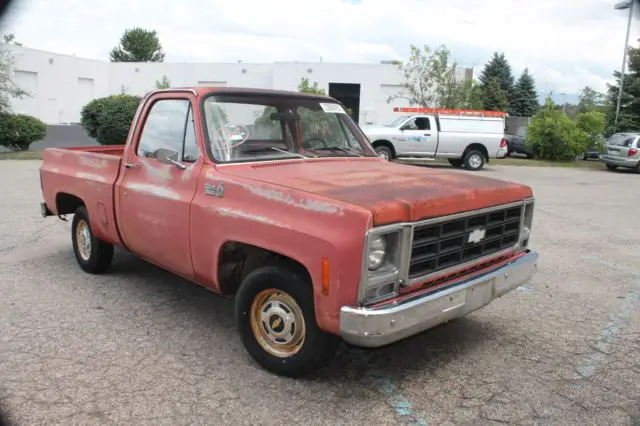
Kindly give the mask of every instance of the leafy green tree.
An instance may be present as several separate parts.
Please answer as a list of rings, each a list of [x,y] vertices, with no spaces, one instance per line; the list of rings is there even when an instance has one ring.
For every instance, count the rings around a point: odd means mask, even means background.
[[[567,161],[574,160],[578,154],[585,151],[589,146],[591,142],[587,134],[561,110],[554,104],[550,97],[548,97],[543,107],[533,116],[528,128],[527,142],[536,157],[549,160],[562,161]]]
[[[500,85],[500,81],[496,78],[492,78],[487,83],[482,90],[482,101],[485,109],[492,111],[507,111],[509,106],[507,91],[503,90]]]
[[[597,110],[601,111],[603,109],[604,95],[596,91],[589,86],[585,86],[580,92],[578,105],[578,109],[580,113],[590,111]]]
[[[538,96],[533,76],[530,74],[528,68],[525,68],[516,83],[510,107],[510,113],[515,116],[532,117],[539,108]]]
[[[4,48],[0,49],[0,113],[11,111],[11,99],[16,98],[21,99],[25,97],[31,97],[31,94],[17,85],[14,80],[14,70],[15,60],[9,48]]]
[[[402,76],[402,90],[388,98],[387,103],[397,99],[406,99],[413,105],[418,105],[422,107],[465,108],[472,102],[475,87],[473,81],[460,78],[458,73],[459,69],[458,64],[452,60],[451,52],[443,44],[433,51],[426,45],[421,49],[411,44],[411,53],[409,59],[405,62],[398,62],[394,64]]]
[[[613,73],[616,83],[612,85],[608,85],[607,97],[606,132],[609,135],[616,132],[633,131],[640,131],[640,48],[635,48],[629,45],[628,56],[628,71],[622,78],[619,70]],[[615,122],[616,107],[621,77],[624,82],[619,116],[617,126]]]
[[[317,82],[310,83],[309,79],[302,77],[297,89],[299,92],[317,94],[326,96],[326,91],[318,86]]]
[[[156,81],[154,85],[155,89],[160,90],[167,89],[171,87],[171,85],[170,81],[166,75],[163,75],[161,80],[156,80]]]
[[[483,93],[483,100],[488,111],[496,105],[502,105],[500,102],[496,103],[496,96],[502,97],[496,93],[495,87],[490,87],[493,80],[497,80],[499,87],[506,97],[507,101],[507,109],[510,104],[514,89],[514,79],[510,65],[508,61],[505,57],[504,53],[498,54],[496,51],[490,60],[483,69],[479,78]],[[506,111],[506,109],[498,109],[502,111]]]
[[[121,37],[119,45],[113,48],[110,54],[110,58],[112,62],[163,62],[165,57],[163,50],[156,31],[151,31],[136,27],[131,29],[127,29]]]
[[[17,42],[14,34],[13,33],[9,33],[4,35],[3,36],[3,42],[6,44],[12,44],[16,46],[23,46],[22,43]]]

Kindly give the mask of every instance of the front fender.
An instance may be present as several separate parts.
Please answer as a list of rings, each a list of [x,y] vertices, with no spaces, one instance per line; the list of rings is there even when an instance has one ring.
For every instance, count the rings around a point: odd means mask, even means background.
[[[222,196],[211,196],[204,193],[204,180],[192,203],[191,222],[191,247],[194,270],[198,280],[210,286],[215,291],[220,291],[218,260],[221,248],[229,241],[244,243],[277,253],[295,260],[306,268],[312,280],[317,323],[324,330],[335,333],[339,333],[339,316],[341,306],[356,303],[365,233],[371,225],[371,215],[368,211],[329,200],[312,194],[234,177],[215,176],[224,189]],[[325,257],[330,263],[330,286],[328,295],[322,294],[322,264]]]

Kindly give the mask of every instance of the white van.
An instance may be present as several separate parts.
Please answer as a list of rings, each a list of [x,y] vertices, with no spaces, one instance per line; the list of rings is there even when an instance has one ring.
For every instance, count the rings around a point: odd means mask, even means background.
[[[394,108],[394,112],[405,113],[386,125],[382,126],[363,126],[362,128],[378,155],[389,160],[406,157],[427,158],[447,158],[454,167],[464,167],[469,170],[479,170],[491,159],[505,157],[507,152],[507,142],[505,138],[505,121],[507,114],[503,112],[489,111],[418,108]]]

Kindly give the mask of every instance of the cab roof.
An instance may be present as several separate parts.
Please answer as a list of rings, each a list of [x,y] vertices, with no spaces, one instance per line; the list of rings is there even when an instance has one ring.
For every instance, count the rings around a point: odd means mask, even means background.
[[[173,87],[156,91],[153,93],[164,92],[169,92],[177,90],[187,90],[195,92],[199,96],[205,95],[211,93],[240,94],[271,95],[276,96],[298,97],[316,99],[331,101],[335,102],[336,100],[330,96],[294,91],[268,89],[239,87],[208,87]]]

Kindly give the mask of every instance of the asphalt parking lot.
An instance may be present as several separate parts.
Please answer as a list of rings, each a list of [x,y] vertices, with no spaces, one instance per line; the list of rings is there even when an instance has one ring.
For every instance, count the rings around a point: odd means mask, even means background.
[[[76,266],[71,247],[68,223],[39,217],[40,190],[37,171],[39,161],[0,161],[0,180],[4,182],[0,207],[0,397],[14,424],[142,424],[165,425],[200,424],[395,424],[448,425],[521,424],[640,425],[640,234],[637,227],[640,202],[640,175],[581,169],[491,166],[479,174],[532,185],[537,199],[532,244],[541,256],[538,275],[529,283],[470,316],[383,349],[368,351],[344,346],[332,364],[318,376],[302,380],[285,379],[263,371],[246,354],[234,330],[233,303],[119,251],[108,275],[88,276]]]

